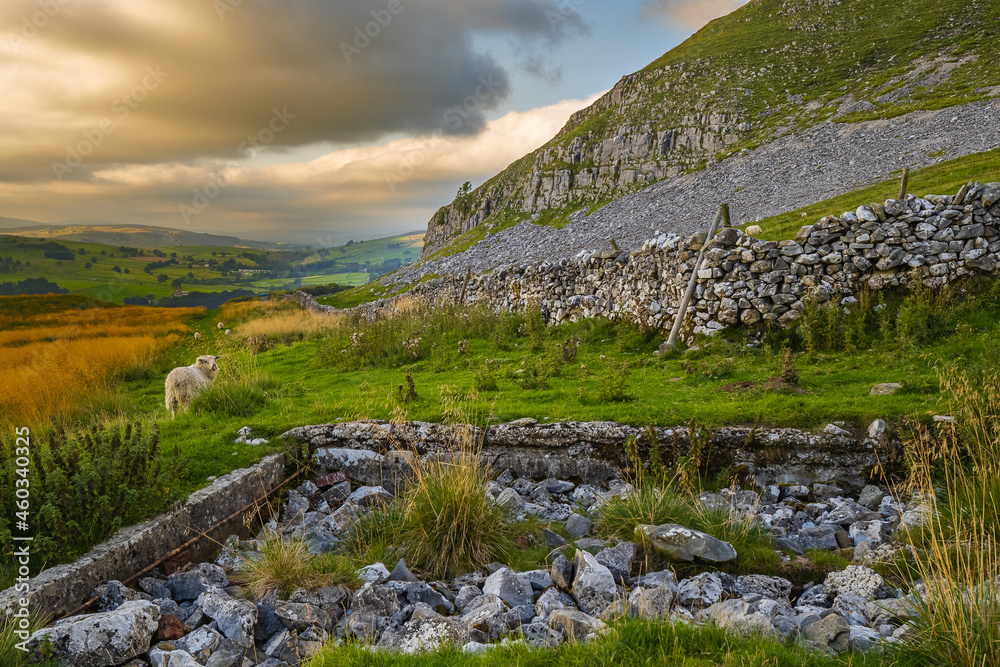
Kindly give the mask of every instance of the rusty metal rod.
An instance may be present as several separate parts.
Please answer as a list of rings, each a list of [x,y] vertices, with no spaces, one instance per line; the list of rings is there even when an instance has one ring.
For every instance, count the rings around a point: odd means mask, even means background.
[[[212,531],[253,507],[264,502],[277,491],[296,478],[308,468],[304,466],[259,498],[255,498],[252,502],[205,530],[200,532],[196,536],[170,552],[158,560],[122,582],[124,584],[134,581],[143,575],[153,570],[167,560],[200,540]],[[77,608],[55,620],[53,622],[79,614],[96,602],[100,600],[100,597],[94,597],[84,603]]]

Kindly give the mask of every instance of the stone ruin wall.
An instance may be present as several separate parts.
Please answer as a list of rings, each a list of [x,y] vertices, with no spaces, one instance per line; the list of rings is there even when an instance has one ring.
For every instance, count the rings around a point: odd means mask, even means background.
[[[953,195],[910,196],[858,207],[856,211],[827,217],[801,229],[795,239],[776,242],[756,239],[735,228],[723,229],[706,248],[685,332],[710,334],[728,327],[774,321],[782,325],[798,317],[809,298],[821,302],[852,297],[865,288],[877,290],[908,284],[917,277],[929,287],[938,287],[966,275],[995,275],[1000,267],[1000,183],[972,183]],[[432,279],[415,287],[408,295],[429,300],[488,304],[495,309],[522,310],[537,306],[549,323],[591,317],[626,318],[646,326],[670,329],[705,237],[704,233],[687,239],[663,233],[632,254],[600,250],[542,265],[505,266],[485,274]],[[392,303],[390,299],[359,307],[371,317]]]

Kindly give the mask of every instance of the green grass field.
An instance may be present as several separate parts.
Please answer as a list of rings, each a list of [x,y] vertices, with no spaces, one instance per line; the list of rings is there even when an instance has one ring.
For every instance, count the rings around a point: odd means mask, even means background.
[[[801,393],[760,388],[728,392],[725,387],[737,382],[761,383],[782,373],[783,354],[765,345],[749,348],[718,338],[700,350],[657,357],[651,355],[663,338],[599,319],[538,329],[536,333],[516,333],[527,316],[495,321],[482,314],[483,333],[477,335],[448,313],[405,320],[386,334],[375,357],[358,361],[351,349],[350,333],[368,330],[362,325],[343,324],[336,334],[279,346],[254,357],[260,373],[276,383],[267,396],[237,415],[192,412],[171,421],[162,404],[163,376],[172,365],[185,365],[200,354],[229,354],[234,341],[219,335],[213,324],[225,313],[209,312],[194,325],[204,336],[173,351],[162,365],[163,372],[127,383],[114,396],[101,399],[123,413],[160,423],[164,446],[177,445],[190,462],[186,491],[202,485],[207,476],[221,474],[258,458],[267,449],[231,444],[237,430],[247,424],[262,437],[273,438],[294,426],[357,418],[391,418],[401,411],[410,419],[447,421],[455,405],[491,424],[530,416],[543,422],[612,420],[638,426],[682,424],[694,419],[705,425],[750,424],[818,429],[835,420],[863,427],[877,417],[899,424],[910,415],[924,420],[941,411],[937,367],[951,364],[974,373],[988,367],[1000,352],[1000,308],[982,302],[972,311],[962,311],[961,323],[945,318],[927,344],[873,343],[870,349],[802,352],[795,361]],[[904,389],[891,396],[869,396],[872,385],[883,382],[902,382]],[[558,345],[575,336],[581,339],[576,359],[563,363]],[[402,342],[417,334],[424,340],[418,360],[400,351]],[[414,401],[402,401],[397,390],[411,373],[419,396]],[[82,407],[84,415],[108,412],[107,404]],[[498,343],[496,329],[511,331]],[[459,354],[459,341],[466,340],[465,354]]]
[[[119,247],[69,241],[55,241],[75,254],[73,260],[45,258],[39,244],[43,241],[0,234],[0,282],[17,282],[33,276],[40,276],[73,293],[118,303],[129,297],[167,297],[177,289],[172,283],[179,280],[182,290],[198,292],[215,292],[239,289],[291,289],[298,285],[320,285],[334,283],[352,286],[363,285],[378,274],[370,272],[388,260],[404,264],[418,259],[423,234],[408,234],[322,250],[318,253],[250,250],[238,247],[186,246],[144,249],[145,257],[121,252]],[[257,271],[264,269],[258,263],[241,255],[248,252],[256,256],[287,263],[287,268],[277,270],[280,276],[256,279],[254,273],[240,274],[240,270]],[[151,262],[164,261],[176,258],[178,264],[158,268],[148,275],[143,269]],[[224,277],[222,264],[232,260],[233,264],[228,278]],[[13,270],[2,262],[8,259],[22,264]],[[164,257],[152,255],[158,249]],[[328,260],[337,260],[332,266]]]
[[[851,653],[832,657],[804,645],[758,635],[731,633],[714,626],[693,626],[682,623],[635,620],[614,622],[595,642],[569,642],[556,649],[533,649],[520,642],[495,645],[483,653],[464,653],[460,647],[447,646],[435,651],[412,655],[373,650],[357,642],[349,642],[339,646],[329,645],[306,665],[310,667],[579,667],[602,666],[633,667],[647,666],[682,667],[742,666],[793,667],[868,667],[896,665],[910,667],[921,663],[906,656],[886,658],[881,656]]]
[[[323,285],[334,283],[353,287],[365,285],[369,282],[369,274],[365,272],[358,272],[354,273],[338,273],[301,277],[299,284],[304,286]],[[262,280],[255,283],[255,287],[279,290],[294,289],[294,281],[286,279],[275,279],[271,280]]]
[[[327,321],[320,327],[291,303],[235,302],[194,317],[189,326],[203,335],[197,342],[191,335],[136,376],[86,398],[65,425],[70,428],[121,428],[127,423],[141,422],[146,433],[159,429],[157,444],[172,471],[151,509],[182,498],[221,475],[293,445],[279,436],[295,426],[361,418],[412,419],[439,422],[469,419],[485,425],[531,416],[542,422],[612,420],[640,426],[673,424],[791,426],[817,430],[835,420],[861,429],[878,416],[902,431],[907,417],[925,421],[948,408],[942,403],[939,369],[952,368],[973,378],[994,368],[1000,348],[1000,288],[969,284],[950,295],[892,296],[882,322],[872,322],[853,348],[829,335],[825,342],[798,331],[772,335],[756,346],[737,336],[701,341],[698,348],[654,357],[662,335],[620,323],[596,319],[547,327],[535,314],[495,314],[481,310],[439,308],[402,312],[392,319],[370,322],[360,318]],[[668,626],[624,625],[604,643],[556,651],[497,653],[485,658],[462,658],[471,664],[503,658],[518,664],[599,664],[611,658],[631,664],[621,651],[639,641],[634,664],[647,664],[653,655],[689,664],[877,664],[846,656],[834,662],[799,647],[776,643],[745,645],[728,635],[702,630],[673,639],[666,653],[651,648],[650,638],[673,632]],[[214,390],[172,420],[163,405],[163,379],[170,368],[189,364],[199,354],[224,354]],[[275,332],[276,347],[253,356],[238,338],[244,324]],[[794,389],[729,391],[733,382],[761,383],[781,374],[797,376]],[[354,664],[360,657],[350,647],[325,651],[313,664]],[[233,442],[237,431],[244,426],[272,442],[262,447]],[[912,303],[906,331],[899,323],[912,298],[919,307],[935,304],[914,329]],[[905,388],[891,396],[869,396],[872,384],[898,380]],[[92,545],[83,542],[59,550],[63,559],[77,556]],[[416,398],[405,398],[399,390],[409,373],[415,382]],[[430,665],[454,655],[448,652],[420,658]],[[69,308],[86,305],[78,296],[59,298]],[[795,349],[794,372],[789,373],[786,346]],[[219,320],[238,334],[226,337],[215,327]],[[828,321],[823,331],[835,331],[839,325]]]
[[[330,249],[329,257],[349,261],[354,261],[378,263],[393,259],[399,259],[406,263],[413,261],[419,257],[423,241],[423,231],[410,234],[373,240],[353,242],[349,245],[343,245]],[[307,265],[320,259],[320,255],[313,255],[303,260],[302,264]]]

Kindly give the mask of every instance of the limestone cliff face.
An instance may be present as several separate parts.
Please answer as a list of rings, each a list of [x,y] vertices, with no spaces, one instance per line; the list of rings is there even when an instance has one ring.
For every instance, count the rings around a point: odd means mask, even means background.
[[[673,73],[680,79],[685,77],[668,66],[648,72],[641,72],[625,78],[590,107],[574,114],[560,133],[545,146],[517,162],[473,193],[465,203],[457,201],[440,209],[429,223],[423,253],[424,257],[431,255],[457,236],[480,225],[501,207],[507,215],[535,214],[551,209],[586,205],[618,197],[674,175],[699,168],[727,148],[737,144],[751,125],[741,121],[736,113],[683,108],[683,104],[668,97],[661,104],[671,112],[661,115],[679,120],[672,124],[650,120],[638,123],[631,119],[648,107],[648,93],[654,84],[667,92],[678,85],[668,80]],[[590,125],[605,125],[608,121],[622,123],[605,135],[605,130]]]

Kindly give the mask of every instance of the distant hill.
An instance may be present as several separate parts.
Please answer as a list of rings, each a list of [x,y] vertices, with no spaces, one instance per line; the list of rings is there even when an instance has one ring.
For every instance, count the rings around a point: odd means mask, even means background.
[[[0,234],[54,240],[61,240],[85,243],[97,243],[112,246],[126,246],[148,248],[157,248],[185,246],[204,246],[243,247],[262,250],[279,248],[279,244],[242,239],[237,237],[142,225],[90,224],[82,223],[42,224],[24,220],[0,217]],[[291,246],[283,245],[284,250]]]
[[[117,303],[143,303],[160,300],[173,305],[203,305],[214,307],[223,299],[265,291],[277,291],[309,286],[332,285],[357,286],[414,262],[420,255],[423,233],[415,233],[364,241],[352,241],[342,246],[327,248],[306,248],[283,245],[278,249],[257,249],[243,245],[165,245],[151,248],[134,245],[135,236],[122,236],[126,243],[106,244],[71,240],[49,234],[43,237],[0,233],[0,294],[13,294],[67,291]],[[190,294],[186,300],[165,299],[179,289]]]

